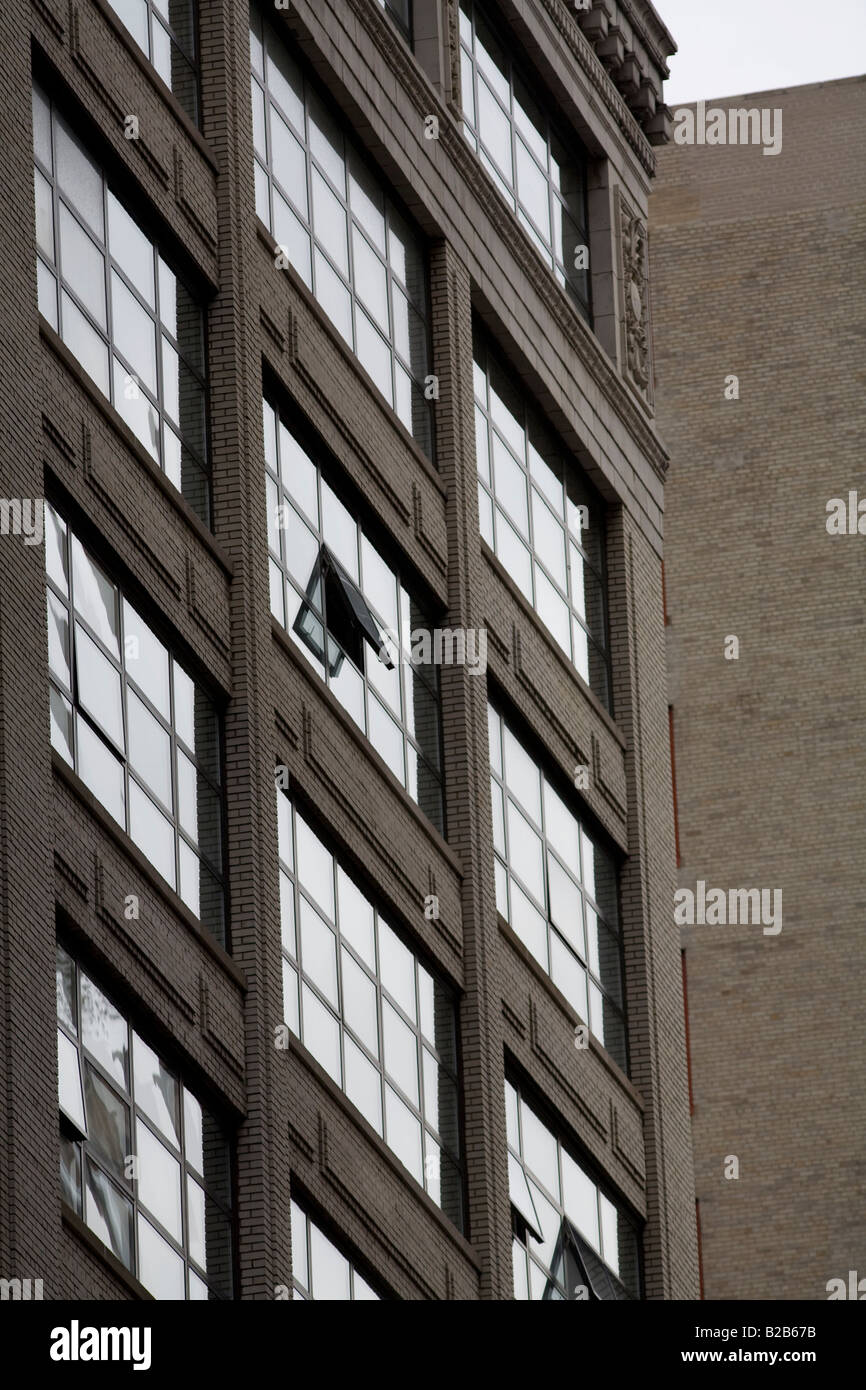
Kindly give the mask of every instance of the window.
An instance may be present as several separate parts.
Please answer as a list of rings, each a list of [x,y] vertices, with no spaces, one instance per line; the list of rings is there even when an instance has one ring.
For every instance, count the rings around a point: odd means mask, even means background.
[[[588,832],[493,706],[488,708],[497,908],[585,1023],[623,1069],[628,1068],[617,898],[617,872],[612,858]]]
[[[257,213],[392,408],[429,457],[434,457],[432,403],[425,398],[425,378],[432,372],[430,342],[426,253],[421,241],[335,117],[270,26],[253,9],[250,29]]]
[[[412,633],[431,631],[432,623],[401,581],[391,559],[385,559],[349,508],[339,498],[318,466],[267,401],[263,403],[270,571],[271,611],[439,832],[444,833],[438,669],[433,660],[433,644],[427,643],[428,662],[413,656]],[[414,652],[424,654],[423,644],[418,643]]]
[[[285,1022],[448,1217],[462,1229],[462,1191],[458,1107],[456,1010],[452,993],[383,918],[310,827],[285,793],[277,790]]]
[[[293,1284],[293,1300],[338,1301],[379,1301],[379,1296],[363,1278],[351,1263],[327,1237],[297,1202],[291,1201],[291,1215]]]
[[[611,1200],[538,1115],[515,1085],[505,1080],[510,1195],[512,1207],[514,1292],[517,1299],[564,1301],[625,1300],[640,1298],[639,1241],[636,1226],[620,1205]]]
[[[511,373],[504,367],[478,331],[474,343],[475,424],[481,534],[582,677],[605,707],[610,709],[610,675],[606,627],[605,534],[605,504],[576,464],[569,458]]]
[[[410,45],[412,40],[412,0],[378,0],[378,2],[394,22]]]
[[[98,566],[59,513],[46,504],[46,550],[51,722],[51,743],[182,900],[221,943],[225,940],[224,889],[222,879],[222,816],[220,722],[213,703],[163,645],[121,591]]]
[[[201,307],[108,186],[104,174],[83,147],[53,103],[37,86],[33,92],[38,291],[39,309],[168,478],[178,488],[202,520],[209,524],[204,319]]]
[[[58,945],[56,969],[61,1176],[63,1198],[117,1258],[157,1299],[226,1299],[232,1297],[231,1182],[229,1143],[214,1119],[65,950]]]
[[[196,24],[194,0],[107,0],[110,5],[193,122],[198,122],[198,72],[196,62]]]
[[[506,45],[495,34],[496,27],[475,0],[460,0],[461,84],[464,134],[502,195],[587,322],[591,319],[586,202],[586,160],[574,133],[560,133],[531,93],[539,84],[524,76],[512,62]]]

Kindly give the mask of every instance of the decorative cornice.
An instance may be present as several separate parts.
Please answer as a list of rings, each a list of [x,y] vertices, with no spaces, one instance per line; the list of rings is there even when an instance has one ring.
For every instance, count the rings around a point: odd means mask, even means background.
[[[655,177],[656,161],[652,148],[624,99],[607,73],[591,45],[565,7],[564,0],[538,0],[573,54],[582,70],[603,101],[629,145],[650,177]]]
[[[435,110],[439,115],[439,143],[453,164],[458,177],[465,181],[517,260],[521,270],[568,339],[573,350],[623,422],[659,478],[664,482],[670,458],[602,347],[539,256],[530,238],[505,203],[464,136],[454,115],[434,91],[378,6],[363,0],[348,0],[355,14],[400,81],[422,118]],[[621,108],[621,117],[632,125],[654,167],[652,151],[578,27],[561,10],[561,0],[540,0],[550,11],[577,54],[579,50],[601,85],[602,78]]]

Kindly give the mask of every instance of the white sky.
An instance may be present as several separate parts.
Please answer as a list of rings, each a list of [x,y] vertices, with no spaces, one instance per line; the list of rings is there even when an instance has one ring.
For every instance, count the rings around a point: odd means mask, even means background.
[[[664,87],[667,106],[858,75],[866,72],[866,0],[652,0],[678,46],[678,52],[669,62],[671,77]]]

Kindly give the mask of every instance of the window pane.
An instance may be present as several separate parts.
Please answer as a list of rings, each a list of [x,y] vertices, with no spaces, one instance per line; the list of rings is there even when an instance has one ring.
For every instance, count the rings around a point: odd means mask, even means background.
[[[100,171],[61,117],[55,111],[54,126],[54,138],[58,182],[65,194],[100,240],[104,239],[103,181]]]
[[[137,1104],[176,1147],[180,1147],[179,1102],[179,1087],[176,1079],[160,1059],[133,1030],[133,1055],[135,1096]]]
[[[538,766],[514,736],[509,728],[504,726],[505,779],[509,789],[537,824],[541,824],[541,794],[540,790],[541,778]]]
[[[304,974],[313,981],[336,1009],[338,1005],[336,948],[336,936],[319,914],[302,895],[300,902],[301,961]]]
[[[140,1280],[155,1298],[162,1300],[181,1300],[185,1297],[183,1260],[140,1213],[138,1217],[139,1273]]]
[[[108,349],[100,336],[66,293],[61,292],[62,336],[70,350],[105,396],[109,397]]]
[[[312,1272],[312,1293],[315,1300],[350,1300],[350,1264],[311,1221],[310,1226],[310,1260]]]
[[[130,809],[130,836],[145,856],[170,884],[175,887],[175,837],[172,825],[135,781],[130,779],[129,801]]]
[[[94,1165],[88,1162],[85,1214],[86,1223],[94,1233],[129,1270],[133,1267],[132,1220],[133,1214],[132,1205]]]
[[[338,1022],[317,998],[309,987],[305,983],[302,988],[303,1020],[303,1042],[316,1059],[328,1073],[338,1086],[342,1085],[340,1053],[340,1034]]]
[[[358,1037],[376,1057],[379,1053],[378,1041],[377,996],[375,985],[344,947],[341,954],[342,966],[343,1007],[345,1021]]]
[[[126,669],[150,701],[166,719],[170,719],[169,672],[168,653],[128,601],[124,598],[123,609]]]
[[[109,189],[107,193],[108,217],[108,244],[111,255],[139,291],[151,308],[155,308],[154,287],[154,252],[152,244]]]
[[[59,1028],[57,1032],[58,1046],[58,1091],[59,1107],[73,1122],[82,1133],[86,1133],[87,1127],[86,1123],[78,1049]]]
[[[350,1036],[344,1038],[346,1074],[345,1087],[347,1097],[361,1112],[378,1134],[382,1135],[382,1101],[380,1073],[354,1043]]]
[[[153,321],[121,280],[116,272],[112,272],[111,280],[113,335],[114,342],[144,385],[155,395],[157,388],[156,350],[155,328]]]
[[[123,767],[121,763],[108,747],[92,730],[80,715],[76,715],[76,736],[78,759],[76,770],[88,788],[120,825],[125,826],[125,796]]]
[[[89,1063],[85,1067],[85,1096],[88,1121],[87,1132],[89,1142],[97,1154],[120,1180],[126,1176],[124,1169],[130,1149],[129,1109],[120,1099],[102,1080]]]
[[[129,726],[129,738],[128,747],[130,764],[167,808],[172,809],[171,745],[168,733],[130,689],[127,698],[127,707]]]
[[[297,860],[300,882],[332,921],[334,916],[333,858],[300,815],[296,813]]]
[[[380,972],[383,985],[406,1015],[414,1024],[417,1020],[414,959],[412,954],[387,924],[379,919],[379,932]]]
[[[420,1107],[417,1044],[415,1036],[387,1001],[383,1000],[382,1009],[383,1035],[383,1047],[386,1072],[415,1105]]]
[[[65,282],[72,289],[101,328],[106,329],[105,294],[105,262],[101,252],[67,208],[61,202],[60,209],[60,252],[62,273]]]
[[[338,867],[337,874],[341,934],[356,951],[371,969],[375,970],[374,914],[371,905],[342,868]]]
[[[387,1142],[397,1156],[419,1183],[423,1184],[423,1170],[421,1128],[420,1123],[391,1087],[386,1084],[386,1130]]]
[[[136,1126],[138,1166],[138,1197],[151,1213],[178,1242],[182,1239],[181,1196],[181,1176],[180,1165],[144,1123],[139,1119]]]

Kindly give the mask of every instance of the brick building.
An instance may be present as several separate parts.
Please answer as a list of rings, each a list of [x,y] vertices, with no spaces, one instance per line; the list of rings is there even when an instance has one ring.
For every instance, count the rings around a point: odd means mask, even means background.
[[[863,535],[848,533],[849,492],[862,493],[864,280],[866,81],[850,79],[705,103],[707,108],[782,111],[782,150],[767,157],[757,145],[671,145],[662,151],[650,210],[659,426],[672,457],[664,532],[670,689],[675,750],[681,888],[781,890],[781,930],[748,924],[684,925],[696,1174],[705,1298],[826,1299],[829,1281],[864,1272],[866,1175],[863,1152],[866,1112],[860,1065],[864,1024],[862,951],[863,719]],[[834,500],[845,510],[842,532],[834,535]],[[739,638],[738,659],[725,659],[726,639]]]
[[[560,0],[303,0],[252,8],[237,0],[12,0],[3,24],[4,265],[0,639],[0,890],[3,1084],[0,1088],[0,1274],[42,1279],[47,1297],[507,1299],[511,1297],[694,1298],[697,1266],[679,942],[670,929],[674,848],[662,610],[661,526],[667,455],[654,429],[644,216],[658,145],[670,131],[661,88],[673,42],[646,0],[607,0],[582,13]]]

